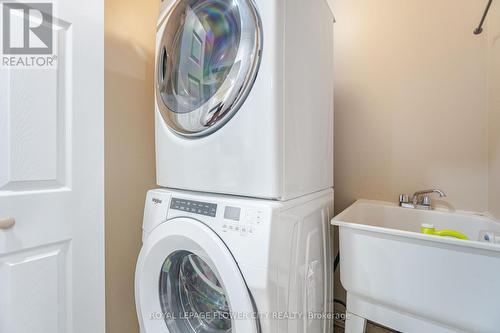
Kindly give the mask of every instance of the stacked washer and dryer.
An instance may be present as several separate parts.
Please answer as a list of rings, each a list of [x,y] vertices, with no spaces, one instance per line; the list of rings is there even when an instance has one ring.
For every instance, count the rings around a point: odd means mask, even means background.
[[[136,301],[141,333],[330,333],[332,329],[333,292],[332,265],[329,222],[333,214],[333,16],[326,0],[162,0],[157,32],[156,87],[156,149],[158,185],[165,189],[150,191],[147,196],[143,228],[143,244],[136,270]]]

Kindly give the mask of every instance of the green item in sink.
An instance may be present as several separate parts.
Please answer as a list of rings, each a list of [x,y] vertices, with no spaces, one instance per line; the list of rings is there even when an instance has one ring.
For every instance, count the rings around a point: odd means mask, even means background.
[[[465,235],[456,231],[450,230],[436,230],[433,224],[422,224],[421,229],[421,233],[425,234],[438,236],[445,237],[452,237],[464,240],[469,240],[469,238]]]

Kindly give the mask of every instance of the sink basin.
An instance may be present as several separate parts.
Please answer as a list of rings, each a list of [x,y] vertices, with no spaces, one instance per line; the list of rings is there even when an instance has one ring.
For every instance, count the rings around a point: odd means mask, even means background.
[[[500,235],[500,223],[490,218],[477,214],[405,209],[391,203],[361,200],[357,202],[335,218],[332,223],[339,227],[339,233],[341,260],[340,264],[342,284],[347,291],[347,310],[346,333],[362,333],[367,319],[405,333],[449,333],[453,332],[482,333],[500,333],[500,245],[482,242]],[[420,234],[421,224],[432,224],[438,229],[451,229],[464,234],[471,240],[465,240]]]

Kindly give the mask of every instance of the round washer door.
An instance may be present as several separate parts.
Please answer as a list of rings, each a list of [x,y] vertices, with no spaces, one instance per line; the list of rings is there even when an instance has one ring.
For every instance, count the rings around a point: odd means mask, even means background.
[[[179,218],[164,223],[155,229],[146,240],[140,254],[136,271],[136,299],[138,315],[142,333],[237,333],[241,332],[250,333],[258,332],[257,314],[247,287],[240,271],[231,253],[219,237],[209,228],[199,221],[186,218]]]
[[[216,131],[229,121],[243,104],[255,81],[260,63],[262,42],[262,30],[259,16],[253,0],[177,0],[168,13],[163,26],[162,38],[157,51],[156,92],[157,103],[161,114],[168,127],[181,136],[194,138],[208,135]]]

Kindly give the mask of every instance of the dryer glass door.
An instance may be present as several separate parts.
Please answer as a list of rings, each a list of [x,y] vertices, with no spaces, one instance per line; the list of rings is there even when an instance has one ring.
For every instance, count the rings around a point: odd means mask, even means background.
[[[187,137],[198,137],[211,134],[223,126],[238,110],[244,102],[252,87],[257,74],[261,56],[262,36],[260,20],[253,0],[178,0],[168,13],[161,31],[162,35],[158,50],[156,78],[156,97],[159,110],[168,127],[177,134]]]
[[[179,218],[164,223],[155,229],[145,240],[138,262],[136,280],[136,301],[142,332],[146,333],[165,332],[165,327],[169,333],[236,333],[240,332],[257,333],[259,328],[256,310],[250,293],[240,270],[228,248],[215,232],[201,222],[186,218]]]

